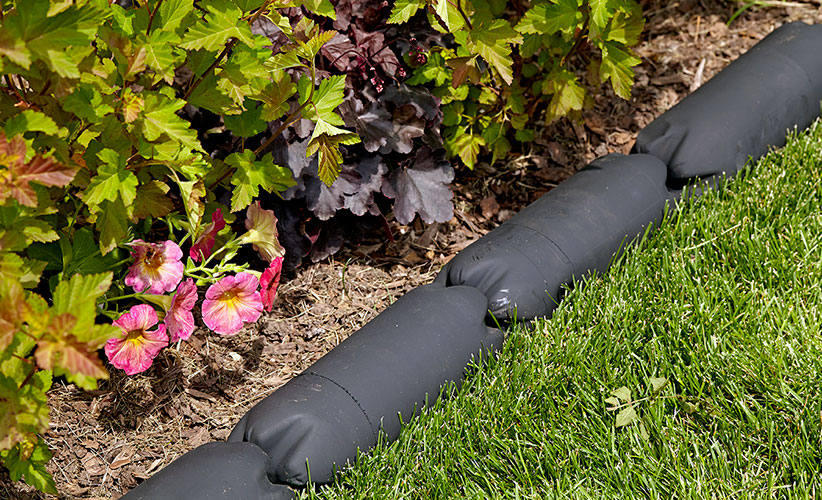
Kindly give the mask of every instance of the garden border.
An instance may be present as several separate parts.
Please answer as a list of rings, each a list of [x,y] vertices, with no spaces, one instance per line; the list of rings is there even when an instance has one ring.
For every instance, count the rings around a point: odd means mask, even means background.
[[[293,487],[329,482],[338,467],[376,445],[380,434],[394,441],[407,421],[449,382],[461,383],[467,363],[497,351],[503,343],[502,332],[486,323],[548,316],[561,298],[561,287],[593,270],[605,271],[627,241],[640,237],[661,217],[668,203],[680,199],[684,185],[736,174],[748,161],[761,157],[771,147],[784,146],[786,129],[808,127],[820,114],[822,99],[822,62],[817,61],[822,45],[822,25],[786,24],[774,31],[703,86],[641,130],[631,154],[602,157],[458,254],[440,273],[433,284],[414,289],[295,378],[257,404],[238,423],[226,442],[208,443],[186,453],[121,498],[128,500],[170,499],[183,500],[294,498]]]

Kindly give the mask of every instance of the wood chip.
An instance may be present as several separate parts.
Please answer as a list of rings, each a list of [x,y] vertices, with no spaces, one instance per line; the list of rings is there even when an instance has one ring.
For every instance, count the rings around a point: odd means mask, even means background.
[[[196,398],[200,399],[204,399],[213,402],[217,401],[217,398],[211,395],[201,391],[192,388],[188,388],[184,391],[190,395]]]
[[[114,470],[119,468],[127,464],[131,463],[132,459],[134,455],[134,450],[128,446],[124,446],[118,454],[114,459],[109,466],[110,469]]]

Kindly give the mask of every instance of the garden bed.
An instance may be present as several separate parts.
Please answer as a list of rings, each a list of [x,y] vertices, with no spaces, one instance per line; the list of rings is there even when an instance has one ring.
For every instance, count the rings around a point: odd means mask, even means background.
[[[443,263],[464,247],[598,155],[611,151],[628,152],[637,131],[777,26],[789,20],[820,21],[822,14],[806,9],[749,11],[726,29],[727,9],[707,10],[696,4],[683,4],[675,8],[648,5],[646,35],[637,50],[644,62],[638,69],[633,101],[623,102],[607,92],[598,98],[595,108],[584,112],[584,125],[556,124],[546,128],[534,145],[533,155],[516,157],[497,165],[477,165],[477,177],[464,173],[456,184],[456,218],[435,228],[392,226],[396,241],[386,244],[383,237],[336,256],[332,260],[300,269],[296,275],[282,284],[275,312],[233,338],[219,338],[198,332],[177,351],[167,349],[147,374],[130,378],[116,374],[96,392],[85,393],[58,382],[50,394],[52,422],[47,441],[56,457],[49,467],[64,495],[83,498],[108,497],[124,492],[187,450],[210,440],[223,440],[244,411],[313,362],[406,291],[431,280]],[[5,480],[1,486],[10,498],[39,497]]]

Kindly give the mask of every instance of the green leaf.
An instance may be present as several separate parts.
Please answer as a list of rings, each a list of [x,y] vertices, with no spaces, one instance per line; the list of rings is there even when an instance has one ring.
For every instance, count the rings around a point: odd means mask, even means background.
[[[316,152],[318,156],[318,176],[327,186],[331,185],[339,175],[343,158],[339,148],[341,144],[350,145],[360,142],[360,138],[356,134],[337,127],[323,120],[318,120],[309,143],[306,149],[306,156],[310,156]]]
[[[223,117],[225,126],[233,133],[237,136],[246,138],[254,136],[260,133],[266,129],[267,123],[260,118],[263,106],[257,104],[250,100],[246,100],[246,107],[251,107],[238,115],[228,115]]]
[[[639,12],[626,13],[622,12],[618,12],[612,19],[608,27],[602,35],[605,40],[622,43],[629,47],[637,44],[645,23],[645,20],[640,10]]]
[[[98,174],[92,178],[90,184],[83,194],[83,200],[93,211],[97,211],[97,207],[105,200],[114,201],[121,198],[126,206],[131,205],[135,198],[138,179],[132,172],[126,169],[126,159],[113,150],[107,148],[98,152],[97,156],[101,162],[98,168]]]
[[[584,107],[585,89],[580,86],[574,74],[566,70],[560,70],[545,80],[543,82],[543,93],[549,94],[553,94],[546,113],[546,121],[551,122],[566,115],[573,110],[580,110]]]
[[[24,41],[10,34],[7,30],[0,27],[0,57],[5,57],[14,63],[28,70],[31,64],[31,54],[27,48]]]
[[[492,159],[492,163],[505,156],[510,151],[511,147],[510,143],[505,136],[506,129],[501,122],[492,122],[482,130],[482,137],[485,142],[487,149],[491,150],[493,155]]]
[[[151,180],[150,182],[142,184],[138,186],[132,216],[132,222],[150,217],[163,217],[173,211],[175,205],[167,195],[169,189],[168,185],[158,180]]]
[[[668,379],[664,377],[656,377],[649,379],[652,386],[652,395],[655,396],[659,394],[662,390],[668,383]]]
[[[615,426],[617,428],[623,427],[629,425],[635,421],[638,416],[633,406],[629,406],[624,408],[618,412],[616,417]]]
[[[524,143],[533,142],[535,137],[534,131],[529,129],[516,130],[515,137],[516,140]]]
[[[52,476],[45,468],[45,464],[51,459],[51,453],[42,438],[38,437],[36,444],[25,442],[18,444],[3,456],[3,463],[8,469],[12,480],[16,481],[23,477],[28,484],[43,492],[58,495],[56,485]],[[28,452],[23,452],[24,447]]]
[[[175,114],[185,105],[185,101],[178,99],[169,99],[157,93],[150,93],[144,92],[144,105],[141,120],[143,127],[143,135],[149,141],[155,141],[163,134],[191,149],[198,151],[203,151],[198,139],[196,131],[190,127],[190,123]]]
[[[256,159],[253,151],[247,149],[240,153],[233,153],[225,159],[225,163],[236,169],[231,179],[231,184],[235,186],[232,196],[231,211],[235,212],[247,207],[259,194],[260,189],[269,192],[282,191],[295,184],[289,169],[275,165],[270,153],[259,160]]]
[[[638,58],[634,57],[630,49],[624,49],[618,44],[611,42],[603,42],[601,48],[603,57],[600,66],[600,77],[602,81],[610,80],[616,94],[623,99],[630,99],[635,75],[633,68],[641,62]]]
[[[631,396],[631,391],[625,386],[623,386],[611,392],[612,395],[616,397],[623,402],[627,403],[632,401]]]
[[[465,165],[471,169],[474,167],[480,150],[480,147],[485,145],[485,141],[481,136],[468,133],[463,133],[456,138],[453,146],[456,152],[460,157]]]
[[[233,3],[244,12],[249,12],[258,8],[264,4],[264,0],[232,0]]]
[[[42,132],[51,135],[55,135],[59,137],[65,137],[67,134],[67,130],[58,126],[52,118],[41,112],[30,110],[26,110],[21,113],[7,120],[4,129],[5,133],[7,137],[12,137],[20,133],[29,132]]]
[[[332,39],[338,32],[332,30],[326,31],[310,37],[305,43],[297,39],[297,43],[299,47],[296,51],[298,56],[310,61],[316,57],[323,45]]]
[[[591,19],[594,25],[601,30],[605,28],[610,17],[613,13],[613,7],[612,5],[614,0],[589,0],[588,2],[591,14]]]
[[[253,35],[247,22],[242,19],[242,10],[224,0],[212,0],[204,6],[208,12],[204,20],[196,23],[186,32],[180,47],[186,50],[194,50],[204,48],[211,51],[221,50],[230,38],[236,38],[247,45],[253,45]]]
[[[406,23],[420,8],[424,8],[426,4],[425,0],[396,0],[390,16],[387,22],[391,24]]]
[[[218,115],[235,114],[242,112],[242,106],[233,100],[228,94],[225,89],[217,85],[218,77],[212,73],[205,78],[189,97],[188,102],[193,105],[210,111]]]
[[[252,98],[262,102],[261,118],[266,121],[273,121],[278,119],[284,115],[289,109],[288,101],[296,92],[296,86],[289,75],[284,72],[275,72],[272,76],[273,80],[259,93],[252,96]]]
[[[85,341],[94,324],[96,313],[96,300],[104,295],[108,290],[112,282],[113,275],[109,272],[97,274],[74,274],[69,281],[61,281],[55,289],[53,297],[54,305],[51,313],[55,315],[66,313],[72,314],[77,320],[73,331],[80,332],[77,339]]]
[[[276,54],[267,60],[264,66],[270,71],[278,71],[298,67],[303,65],[299,59],[296,50],[291,50]]]
[[[43,432],[48,428],[49,412],[45,392],[51,385],[50,372],[44,371],[37,373],[23,387],[18,387],[19,382],[15,378],[25,379],[27,374],[34,368],[30,365],[16,359],[9,359],[3,363],[0,372],[0,449],[8,449],[18,443],[26,442],[29,435]],[[20,372],[16,378],[8,375],[15,372]]]
[[[334,125],[344,125],[343,120],[333,112],[343,102],[345,85],[345,75],[335,75],[323,80],[314,93],[312,99],[312,103],[305,107],[302,114],[304,118],[314,121],[323,120]],[[310,94],[310,90],[306,86],[311,84],[307,78],[301,78],[299,84],[301,85],[299,101],[301,105],[306,101]]]
[[[470,31],[469,35],[474,51],[478,54],[495,69],[509,86],[513,80],[511,52],[511,43],[522,43],[522,38],[510,25],[506,20],[499,19],[487,24],[479,25]]]
[[[74,87],[72,93],[65,98],[62,103],[63,110],[73,114],[82,119],[92,123],[99,123],[103,117],[114,112],[114,107],[103,103],[103,96],[98,90],[89,84],[81,83]]]
[[[100,246],[101,252],[105,255],[118,246],[123,240],[128,232],[128,211],[120,198],[115,201],[103,201],[100,205],[100,212],[97,216],[97,220],[95,225],[100,231]]]
[[[175,32],[186,17],[194,8],[193,0],[163,0],[160,4],[158,13],[153,25],[155,27],[161,27],[162,31],[167,32]]]
[[[114,254],[110,254],[106,256],[102,255],[94,238],[92,231],[87,227],[82,227],[75,232],[72,239],[71,246],[65,257],[65,264],[60,268],[64,270],[64,275],[69,276],[76,274],[87,274],[102,273],[117,267],[118,256]],[[62,238],[68,238],[67,234],[62,236]]]
[[[613,396],[612,396],[605,399],[605,403],[615,407],[620,405],[620,401],[617,397]]]
[[[535,5],[527,11],[516,27],[516,31],[525,34],[552,34],[558,32],[569,34],[573,33],[577,26],[584,19],[576,0],[556,0],[555,4],[546,3]]]
[[[433,0],[436,15],[439,20],[445,24],[445,26],[449,32],[454,33],[460,29],[465,25],[464,20],[454,2],[447,0]],[[434,27],[438,27],[435,24]]]
[[[148,66],[169,85],[173,83],[176,60],[174,54],[173,47],[180,40],[178,36],[171,32],[158,30],[151,33],[144,46],[146,57],[145,61]]]
[[[333,20],[336,20],[336,13],[333,6],[329,0],[300,0],[298,3],[302,4],[307,10],[315,14],[327,17]]]

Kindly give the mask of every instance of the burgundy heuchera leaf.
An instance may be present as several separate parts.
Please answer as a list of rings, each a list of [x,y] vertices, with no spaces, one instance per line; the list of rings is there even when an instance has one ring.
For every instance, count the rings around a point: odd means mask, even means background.
[[[448,186],[454,177],[454,170],[445,158],[445,152],[441,150],[433,151],[427,146],[420,149],[414,158],[409,161],[410,165],[392,172],[382,187],[382,194],[395,199],[394,212],[397,221],[403,224],[410,224],[418,213],[425,223],[445,222],[453,218],[453,194]]]

